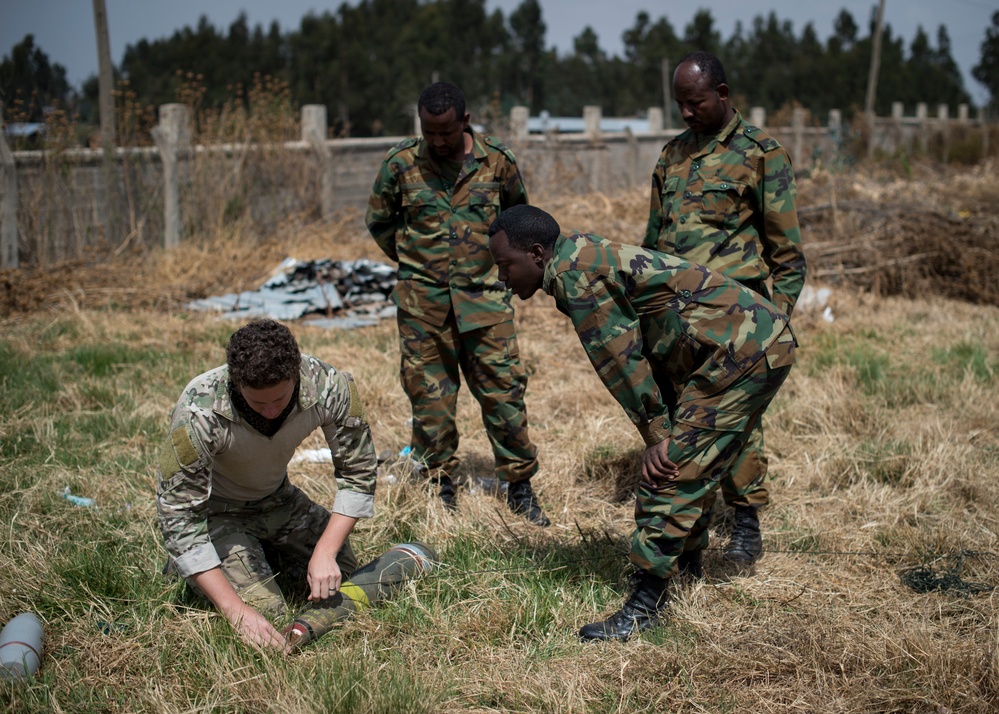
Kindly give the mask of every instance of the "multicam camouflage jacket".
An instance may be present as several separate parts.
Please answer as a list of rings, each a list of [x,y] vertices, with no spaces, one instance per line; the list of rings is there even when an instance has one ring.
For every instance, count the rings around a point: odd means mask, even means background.
[[[486,230],[504,208],[528,202],[527,193],[512,152],[496,139],[472,132],[473,146],[453,184],[443,176],[428,153],[426,141],[418,137],[407,139],[389,151],[374,184],[366,215],[367,227],[384,254],[399,263],[394,299],[399,308],[438,326],[443,325],[453,307],[459,331],[464,332],[512,319],[511,293],[500,280],[489,252]]]
[[[796,185],[789,157],[777,141],[736,115],[716,136],[702,136],[688,130],[665,145],[653,173],[650,214],[643,246],[675,255],[694,263],[703,264],[768,296],[763,280],[773,276],[773,303],[789,316],[804,285],[806,266],[795,205]]]
[[[660,442],[669,435],[669,415],[655,377],[668,379],[684,402],[719,393],[766,355],[769,347],[779,340],[794,343],[785,316],[768,300],[720,274],[678,257],[633,246],[613,243],[591,234],[560,235],[545,267],[542,288],[555,298],[556,308],[571,319],[583,347],[600,378],[638,428],[648,446]]]
[[[297,404],[273,437],[265,437],[250,426],[232,406],[228,366],[222,366],[194,378],[184,390],[172,414],[169,432],[160,450],[157,501],[158,516],[166,547],[183,577],[219,566],[219,559],[208,537],[207,500],[211,496],[244,502],[260,501],[274,493],[286,477],[286,469],[298,446],[317,428],[322,429],[333,456],[338,493],[331,511],[353,517],[372,517],[377,463],[370,431],[353,378],[316,358],[303,354]]]

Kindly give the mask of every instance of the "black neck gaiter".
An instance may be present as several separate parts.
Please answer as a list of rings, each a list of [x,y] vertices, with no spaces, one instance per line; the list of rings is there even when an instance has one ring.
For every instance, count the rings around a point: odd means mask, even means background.
[[[299,383],[296,383],[291,399],[280,415],[273,419],[268,419],[253,410],[246,401],[235,384],[230,383],[229,388],[230,397],[234,407],[250,426],[264,436],[271,437],[280,429],[283,423],[290,414],[298,400],[299,394]]]

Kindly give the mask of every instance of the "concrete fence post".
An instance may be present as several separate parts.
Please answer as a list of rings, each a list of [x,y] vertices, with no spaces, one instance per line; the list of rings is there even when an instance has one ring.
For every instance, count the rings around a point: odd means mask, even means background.
[[[950,130],[949,123],[949,108],[947,104],[940,103],[937,108],[937,114],[939,129],[941,134],[942,146],[942,160],[944,164],[948,163],[949,157]]]
[[[600,134],[600,127],[602,116],[602,108],[597,105],[588,105],[583,107],[584,133],[589,139],[594,140],[598,138]]]
[[[762,107],[752,107],[750,111],[750,124],[751,124],[759,128],[764,128],[766,123],[766,110]]]
[[[899,101],[893,101],[891,107],[891,119],[890,130],[885,132],[885,141],[889,150],[908,150],[909,148],[903,129],[904,107],[904,103]]]
[[[988,117],[984,107],[979,107],[978,112],[978,119],[982,132],[982,155],[983,159],[988,157],[989,149],[989,132]]]
[[[178,154],[190,148],[190,135],[189,112],[187,105],[177,103],[160,105],[160,123],[151,130],[163,163],[164,199],[164,248],[173,249],[179,245],[181,225],[179,193]]]
[[[828,122],[829,131],[838,133],[841,129],[842,125],[842,112],[838,109],[832,109],[829,111]]]
[[[301,140],[309,146],[316,155],[319,167],[320,179],[320,197],[321,216],[323,220],[329,220],[334,210],[333,189],[334,183],[332,153],[326,140],[328,131],[327,114],[327,107],[323,105],[305,105],[302,109]]]
[[[920,153],[924,155],[928,152],[928,135],[927,128],[928,106],[924,101],[916,104],[917,133],[919,138]]]
[[[19,254],[17,236],[17,222],[18,200],[16,167],[13,155],[1,131],[0,133],[0,168],[2,166],[3,184],[2,219],[0,219],[0,269],[19,268]],[[0,102],[0,128],[3,124],[2,106]]]
[[[664,129],[664,110],[660,107],[649,107],[647,111],[648,127],[648,133],[661,133]]]
[[[962,123],[967,123],[969,119],[969,108],[968,104],[964,103],[960,103],[958,106],[958,121]]]
[[[527,141],[529,134],[529,107],[519,105],[511,107],[510,114],[510,127],[511,139],[514,141]]]
[[[804,130],[806,109],[799,107],[794,107],[792,114],[792,161],[801,164],[804,160]]]
[[[648,168],[641,161],[640,147],[637,138],[629,126],[625,126],[624,133],[627,143],[627,150],[629,158],[629,167],[627,178],[629,185],[636,185],[640,183],[644,184],[644,175]]]
[[[843,147],[842,124],[842,115],[841,110],[836,109],[829,110],[827,125],[827,134],[828,142],[831,153],[830,157],[834,159],[841,154]]]

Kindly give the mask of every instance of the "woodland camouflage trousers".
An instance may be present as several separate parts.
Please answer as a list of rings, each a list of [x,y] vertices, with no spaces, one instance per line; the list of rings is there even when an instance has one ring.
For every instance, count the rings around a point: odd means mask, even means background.
[[[758,507],[769,505],[769,492],[765,482],[768,472],[768,461],[764,451],[764,437],[762,420],[751,431],[741,457],[721,479],[719,485],[724,502],[730,506],[749,506]],[[671,417],[675,418],[675,410],[676,396],[675,391],[669,381],[664,379],[656,381],[663,397],[670,409]]]
[[[463,333],[458,331],[452,312],[444,326],[438,327],[400,310],[397,317],[400,338],[402,387],[411,401],[413,418],[412,437],[413,458],[427,465],[429,475],[451,475],[458,462],[456,455],[459,439],[455,416],[461,374],[481,408],[482,418],[494,455],[496,473],[501,481],[516,482],[531,478],[538,471],[537,452],[529,437],[524,398],[528,377],[521,363],[513,320]]]
[[[640,568],[660,577],[668,577],[676,573],[675,559],[685,550],[700,550],[707,546],[710,514],[721,480],[747,458],[747,450],[753,447],[752,435],[759,425],[762,415],[786,378],[794,361],[794,341],[785,339],[774,343],[756,365],[725,389],[711,396],[700,395],[685,399],[685,392],[681,392],[671,434],[668,454],[681,473],[676,481],[657,484],[639,483],[635,511],[636,528],[633,535],[631,561]]]

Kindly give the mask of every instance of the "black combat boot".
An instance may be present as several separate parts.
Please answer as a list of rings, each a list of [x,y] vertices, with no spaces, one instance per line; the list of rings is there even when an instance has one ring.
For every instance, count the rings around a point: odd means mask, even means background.
[[[634,577],[632,592],[620,610],[616,612],[605,621],[588,624],[582,627],[578,633],[583,641],[626,640],[633,634],[650,628],[658,623],[661,614],[668,606],[667,586],[668,580],[640,570]]]
[[[690,581],[700,580],[704,578],[702,563],[702,550],[684,551],[677,559],[678,575],[685,580]]]
[[[734,511],[734,523],[732,528],[730,541],[723,555],[724,559],[729,562],[747,564],[752,563],[759,559],[763,552],[763,546],[756,506],[735,506]]]
[[[516,483],[509,483],[506,498],[507,504],[513,513],[524,516],[529,522],[542,527],[550,526],[550,520],[544,513],[533,491],[530,480],[524,480]]]
[[[440,476],[432,479],[432,482],[438,484],[439,488],[438,494],[440,499],[448,510],[456,510],[457,506],[457,497],[455,485],[450,477],[445,475]]]

